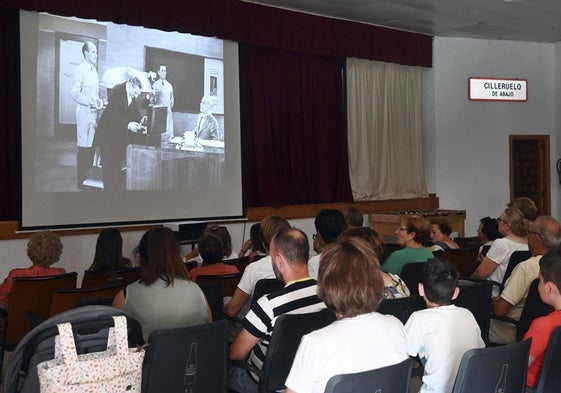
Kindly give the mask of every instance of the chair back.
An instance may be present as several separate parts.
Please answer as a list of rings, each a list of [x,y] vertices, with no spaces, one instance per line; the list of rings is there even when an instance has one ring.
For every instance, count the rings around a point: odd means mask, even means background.
[[[326,386],[325,393],[352,393],[375,392],[408,393],[409,389],[411,374],[411,358],[407,359],[399,363],[373,370],[356,373],[336,375],[330,378]]]
[[[204,293],[210,308],[214,322],[223,319],[224,319],[224,311],[223,313],[224,304],[222,283],[218,282],[207,282],[198,284]]]
[[[285,389],[285,382],[290,370],[297,350],[303,335],[326,326],[335,321],[336,318],[334,313],[327,309],[318,312],[302,314],[286,314],[282,315],[276,320],[266,357],[262,368],[262,372],[260,381],[259,392],[262,393]]]
[[[148,346],[145,356],[142,377],[142,392],[148,393],[173,392],[192,392],[227,393],[227,352],[228,348],[227,339],[227,323],[224,319],[213,323],[181,328],[165,329],[159,329],[152,332],[148,339]]]
[[[544,303],[541,298],[538,291],[539,277],[531,283],[523,310],[522,310],[520,318],[517,325],[516,336],[517,341],[521,341],[534,319],[548,314],[552,311],[552,307]]]
[[[134,282],[138,281],[141,277],[141,269],[136,267],[123,269],[111,274],[103,274],[95,273],[89,270],[85,270],[81,287],[84,288],[101,287],[109,285],[119,284],[124,287]]]
[[[469,248],[476,247],[478,248],[481,244],[481,242],[478,236],[473,236],[471,237],[455,237],[454,240],[459,247],[462,248]]]
[[[457,269],[460,276],[465,277],[469,277],[475,271],[476,267],[479,250],[479,245],[465,248],[452,249],[448,250],[443,250],[442,254],[442,258],[448,261]]]
[[[473,349],[466,351],[462,358],[456,378],[452,393],[493,392],[512,392],[521,393],[525,392],[525,386],[527,371],[529,353],[531,340],[526,340],[501,346]]]
[[[543,363],[535,393],[558,393],[561,385],[561,327],[557,327],[552,333],[550,337],[545,356],[544,363]]]
[[[197,284],[212,282],[218,282],[222,283],[223,289],[223,296],[232,296],[242,276],[241,272],[223,275],[198,275],[196,279]]]
[[[87,304],[92,305],[94,300],[98,300],[102,303],[106,303],[104,299],[110,298],[112,300],[115,296],[123,287],[119,284],[115,284],[109,286],[93,288],[65,289],[58,289],[53,293],[49,315],[51,317],[60,313],[66,311],[76,308],[78,303],[86,299],[93,300]]]
[[[29,320],[29,312],[40,321],[46,320],[49,316],[52,296],[56,289],[61,289],[76,288],[77,278],[77,272],[71,272],[63,274],[51,276],[35,277],[16,277],[13,282],[12,292],[7,315],[7,321],[4,345],[8,348],[13,348],[30,329]]]
[[[413,295],[409,297],[390,299],[383,299],[376,311],[382,314],[392,315],[399,319],[404,325],[412,313],[419,310],[425,309],[426,305],[424,299],[418,295]]]
[[[468,280],[462,279],[459,283],[460,291],[458,296],[453,302],[456,306],[468,309],[473,315],[481,331],[481,337],[487,346],[489,342],[489,335],[490,319],[492,311],[492,297],[491,299],[492,283],[488,280]]]
[[[423,270],[427,262],[412,262],[404,265],[401,272],[400,277],[405,283],[409,289],[411,295],[418,295],[418,283],[422,282],[423,274]]]
[[[240,272],[243,272],[248,265],[252,262],[249,256],[245,256],[243,257],[238,258],[223,260],[222,262],[226,264],[236,266]]]
[[[514,269],[519,263],[525,261],[531,257],[531,252],[529,251],[515,251],[511,254],[502,282],[503,286],[504,285]]]

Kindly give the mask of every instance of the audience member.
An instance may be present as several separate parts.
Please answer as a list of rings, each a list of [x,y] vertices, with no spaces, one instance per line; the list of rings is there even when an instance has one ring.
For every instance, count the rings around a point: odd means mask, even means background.
[[[538,211],[537,207],[533,200],[527,197],[519,197],[514,199],[509,203],[507,205],[508,208],[512,208],[520,210],[524,216],[525,220],[532,221],[537,217]]]
[[[199,251],[203,261],[202,266],[193,268],[189,273],[190,278],[195,281],[199,275],[221,275],[238,273],[239,271],[237,267],[233,265],[229,265],[221,262],[223,260],[224,252],[223,242],[219,236],[212,234],[207,234],[202,236],[198,243]]]
[[[356,227],[362,227],[364,222],[364,216],[362,212],[357,208],[353,207],[349,207],[344,214],[345,221],[347,226],[347,228]]]
[[[405,248],[395,251],[388,256],[382,267],[383,271],[395,274],[400,275],[403,266],[408,263],[417,262],[424,262],[429,259],[435,257],[429,249],[423,245],[430,241],[430,232],[431,226],[429,221],[421,215],[404,215],[399,217],[398,222],[398,226],[395,232],[398,244]]]
[[[537,318],[533,321],[529,329],[525,335],[524,339],[532,338],[528,367],[527,385],[532,388],[536,387],[540,373],[545,357],[545,353],[553,330],[561,325],[561,246],[557,245],[542,257],[539,263],[540,267],[538,291],[543,302],[553,307],[554,311],[546,316]]]
[[[459,248],[458,244],[450,237],[452,230],[450,224],[444,221],[431,221],[431,227],[430,238],[433,243],[432,248],[431,246],[432,251],[444,250],[455,249]]]
[[[505,316],[518,321],[522,313],[531,283],[539,277],[539,262],[543,255],[549,251],[552,247],[560,243],[561,239],[561,225],[557,220],[549,216],[540,216],[533,221],[528,231],[528,246],[532,256],[531,258],[518,264],[514,269],[506,282],[503,290],[499,296],[493,298],[493,310],[495,315],[499,317]],[[490,342],[498,344],[506,344],[515,342],[516,338],[516,328],[514,324],[503,322],[499,320],[492,319],[490,327],[489,336]]]
[[[54,268],[50,266],[54,264],[59,260],[62,253],[63,247],[60,237],[55,233],[48,231],[42,231],[34,233],[27,244],[27,255],[32,262],[32,266],[25,268],[20,268],[12,269],[2,284],[0,284],[0,307],[7,309],[9,304],[14,277],[35,277],[48,276],[62,274],[66,272],[64,268]]]
[[[384,285],[377,257],[369,244],[357,238],[340,239],[324,251],[319,273],[318,295],[336,315],[337,320],[328,326],[303,336],[286,382],[287,393],[324,392],[328,380],[334,375],[361,372],[396,364],[408,358],[406,337],[402,323],[393,316],[380,314],[375,312],[384,296]]]
[[[478,227],[477,234],[479,240],[481,244],[479,249],[477,261],[478,266],[482,259],[487,253],[489,249],[495,240],[503,237],[503,235],[499,232],[498,227],[498,220],[490,217],[485,217],[480,219],[480,223]]]
[[[185,266],[180,256],[179,247],[172,232],[169,228],[161,227],[149,231],[146,244],[147,259],[143,259],[142,272],[142,278],[138,281],[129,285],[115,296],[113,306],[124,310],[140,322],[145,340],[147,340],[152,330],[202,324],[212,321],[211,313],[204,294],[197,284],[190,280]]]
[[[242,323],[243,329],[230,347],[230,359],[243,360],[248,359],[248,364],[261,370],[266,355],[269,343],[277,318],[283,314],[294,314],[316,312],[326,307],[317,295],[317,281],[309,277],[308,270],[309,247],[308,238],[305,233],[295,228],[287,228],[276,234],[270,243],[270,253],[273,269],[277,278],[283,280],[285,284],[284,288],[262,297],[252,304],[251,308]],[[257,393],[259,380],[257,376],[237,367],[230,367],[229,388],[240,393]]]
[[[381,236],[373,229],[369,227],[354,227],[344,231],[339,236],[337,241],[341,241],[356,238],[364,240],[370,247],[375,254],[378,262],[384,253],[383,242]],[[384,298],[389,299],[407,297],[411,294],[407,286],[398,275],[392,273],[388,273],[381,271],[384,284]]]
[[[324,209],[319,212],[314,221],[316,232],[313,236],[314,244],[313,242],[314,250],[319,254],[310,258],[309,263],[309,273],[312,278],[317,279],[321,255],[322,250],[329,244],[335,242],[337,238],[347,227],[343,213],[336,209]]]
[[[89,269],[93,273],[110,275],[123,269],[131,267],[131,260],[122,256],[122,246],[123,242],[121,232],[116,228],[108,228],[101,231],[97,238],[94,259],[92,264]]]
[[[458,285],[458,272],[447,261],[439,259],[430,259],[425,266],[423,280],[419,285],[419,293],[424,299],[428,309],[413,312],[405,325],[408,339],[408,351],[410,356],[418,356],[424,366],[424,373],[420,393],[429,392],[444,393],[451,392],[463,354],[469,349],[485,347],[480,329],[472,313],[468,310],[451,304],[452,300],[458,296],[460,289]]]
[[[521,211],[517,209],[507,208],[498,219],[499,227],[499,231],[504,237],[500,239],[496,239],[491,247],[473,274],[473,278],[484,279],[490,279],[501,284],[510,259],[511,254],[515,251],[528,251],[527,234],[528,228]],[[493,290],[493,297],[498,295],[499,289],[494,287]]]
[[[149,230],[144,233],[139,242],[137,246],[133,251],[133,253],[135,257],[135,262],[137,266],[141,266],[146,265],[148,260],[147,247],[148,235],[149,237],[150,230]]]
[[[222,259],[226,260],[238,258],[238,254],[233,251],[232,241],[231,236],[226,226],[211,225],[206,227],[202,235],[213,234],[221,238],[223,245],[223,249],[224,255]],[[192,251],[183,258],[186,261],[197,261],[200,265],[202,262],[202,258],[200,255],[199,248],[195,247]]]
[[[265,257],[248,265],[245,269],[241,279],[230,301],[225,304],[225,314],[232,316],[237,315],[248,302],[251,298],[256,282],[261,279],[268,278],[275,278],[270,255]],[[268,216],[261,221],[261,237],[263,241],[264,248],[269,252],[269,245],[272,238],[278,233],[284,229],[290,228],[290,224],[284,219],[278,216]]]
[[[261,238],[261,223],[256,223],[251,226],[250,231],[250,238],[245,241],[238,255],[239,258],[244,257],[248,251],[252,251],[249,253],[250,261],[252,261],[257,257],[261,257],[267,254]]]

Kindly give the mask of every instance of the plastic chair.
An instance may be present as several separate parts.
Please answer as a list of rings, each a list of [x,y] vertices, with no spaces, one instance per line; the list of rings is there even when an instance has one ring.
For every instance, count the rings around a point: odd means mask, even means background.
[[[153,330],[148,339],[148,346],[145,356],[143,371],[142,392],[147,393],[158,392],[227,392],[227,369],[228,363],[227,324],[225,319],[214,323],[181,328]]]
[[[459,283],[460,291],[458,296],[453,302],[456,306],[465,308],[471,311],[479,326],[481,331],[481,336],[486,345],[488,345],[489,339],[489,335],[490,319],[492,311],[492,297],[491,299],[492,283],[488,280],[468,280],[462,279]]]
[[[523,393],[525,388],[529,353],[531,340],[524,340],[524,341],[497,347],[491,347],[468,350],[463,356],[459,368],[452,393],[494,392]]]
[[[537,277],[530,285],[524,306],[521,313],[519,321],[508,317],[498,317],[494,316],[491,318],[512,324],[516,326],[516,340],[521,341],[535,318],[546,315],[552,311],[551,307],[542,301],[538,291],[539,279]]]
[[[558,393],[561,386],[561,327],[557,327],[551,334],[539,378],[538,383],[535,390],[528,388],[526,391],[536,393]]]
[[[118,271],[111,275],[95,273],[89,270],[84,271],[84,273],[81,288],[85,288],[100,287],[109,285],[118,284],[125,286],[137,281],[141,278],[141,269],[135,267],[133,268],[123,269]]]
[[[384,299],[376,311],[382,314],[392,315],[399,319],[404,325],[412,313],[419,310],[425,309],[426,305],[423,298],[418,295],[413,295],[408,297],[393,299]]]
[[[409,389],[411,374],[411,365],[412,361],[408,358],[402,362],[392,365],[373,370],[356,373],[336,375],[330,378],[326,386],[325,393],[353,393],[376,392],[409,393]]]
[[[527,260],[532,256],[530,251],[514,251],[509,258],[509,262],[502,281],[503,287],[507,280],[510,276],[515,267],[520,263]]]
[[[245,362],[233,361],[231,363],[237,366],[253,372],[259,376],[260,380],[259,389],[259,393],[272,392],[285,389],[285,381],[289,373],[297,350],[303,335],[326,326],[335,321],[336,317],[332,311],[326,309],[318,312],[302,314],[285,314],[278,317],[275,324],[263,366],[261,370],[251,366]]]
[[[448,261],[457,269],[460,276],[464,277],[468,277],[475,271],[477,263],[477,259],[479,251],[479,245],[465,248],[452,249],[448,250],[443,250],[441,256]]]
[[[409,289],[411,295],[418,295],[418,283],[422,281],[423,275],[423,270],[427,262],[412,262],[404,265],[401,272],[400,277],[405,283]]]
[[[51,317],[60,313],[66,311],[76,308],[78,303],[86,299],[94,301],[96,299],[104,299],[109,298],[112,300],[115,296],[123,287],[119,284],[95,288],[65,289],[59,289],[54,291],[52,298],[49,315]]]
[[[8,310],[0,309],[0,318],[3,326],[2,339],[0,346],[0,371],[3,365],[4,351],[13,349],[24,336],[30,331],[34,321],[38,323],[45,320],[49,317],[49,311],[53,294],[57,289],[76,288],[77,276],[77,272],[70,272],[64,274],[51,276],[33,277],[16,277],[13,282],[11,297]]]
[[[198,284],[200,288],[201,288],[205,295],[211,311],[214,322],[225,318],[223,310],[224,304],[223,296],[222,283],[218,282],[207,282]]]
[[[481,242],[478,236],[473,236],[471,237],[455,237],[454,240],[458,245],[461,248],[471,248],[476,247],[478,248],[481,244]]]
[[[223,275],[198,275],[196,281],[197,284],[212,282],[221,282],[223,286],[223,296],[232,296],[242,276],[241,272],[236,273]]]

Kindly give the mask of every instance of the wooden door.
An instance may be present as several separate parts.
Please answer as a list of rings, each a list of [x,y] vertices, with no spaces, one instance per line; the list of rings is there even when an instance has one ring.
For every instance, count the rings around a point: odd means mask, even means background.
[[[544,214],[549,215],[551,211],[550,168],[550,158],[549,135],[509,135],[510,155],[510,196],[511,200],[515,198],[524,196],[531,199],[536,203],[539,214]]]

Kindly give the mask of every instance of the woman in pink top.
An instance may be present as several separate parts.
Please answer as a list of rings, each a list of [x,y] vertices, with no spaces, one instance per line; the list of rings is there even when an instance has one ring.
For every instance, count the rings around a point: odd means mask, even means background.
[[[224,246],[223,242],[219,236],[212,234],[207,234],[199,239],[198,246],[199,252],[203,260],[201,267],[193,268],[189,273],[191,280],[196,281],[197,275],[220,275],[238,273],[239,271],[236,266],[226,264],[221,262],[224,256]]]
[[[34,234],[29,241],[27,245],[27,254],[33,264],[29,267],[12,269],[8,276],[0,286],[0,306],[7,308],[9,304],[13,281],[15,277],[35,277],[55,275],[66,273],[64,268],[55,268],[49,267],[59,260],[62,253],[63,246],[60,237],[55,233],[48,231],[42,231]]]

